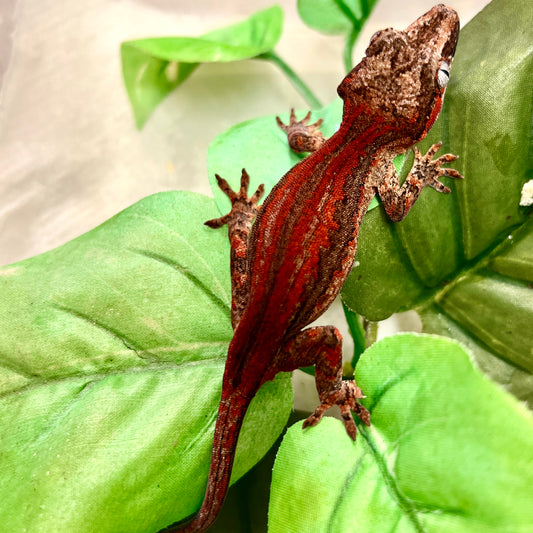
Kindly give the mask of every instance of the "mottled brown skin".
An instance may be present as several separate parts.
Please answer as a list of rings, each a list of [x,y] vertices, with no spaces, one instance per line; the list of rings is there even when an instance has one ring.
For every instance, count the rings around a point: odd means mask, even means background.
[[[440,145],[434,145],[424,157],[416,150],[413,169],[401,187],[392,160],[424,137],[438,115],[459,31],[459,22],[455,10],[439,4],[403,31],[388,29],[374,34],[363,60],[346,77],[337,90],[344,102],[343,118],[339,130],[326,141],[318,130],[319,124],[307,125],[309,116],[298,122],[293,113],[288,127],[280,122],[295,150],[314,150],[283,177],[268,196],[261,208],[256,207],[263,190],[247,198],[248,176],[243,170],[240,192],[233,192],[225,180],[218,178],[219,184],[233,202],[229,215],[206,223],[213,228],[228,223],[231,246],[233,338],[229,347],[215,432],[211,464],[203,505],[190,525],[173,531],[200,532],[209,528],[221,508],[229,483],[236,444],[246,409],[261,385],[279,373],[315,364],[316,382],[321,404],[304,423],[304,427],[315,425],[330,406],[339,405],[347,433],[354,440],[357,432],[352,411],[366,424],[370,424],[370,413],[357,401],[364,396],[354,381],[342,381],[341,364],[341,334],[332,326],[305,328],[328,308],[340,290],[353,264],[361,220],[374,194],[379,194],[386,211],[393,220],[402,220],[426,185],[442,192],[450,191],[438,181],[441,176],[461,177],[456,170],[441,168],[441,164],[457,158],[449,154],[432,160]]]

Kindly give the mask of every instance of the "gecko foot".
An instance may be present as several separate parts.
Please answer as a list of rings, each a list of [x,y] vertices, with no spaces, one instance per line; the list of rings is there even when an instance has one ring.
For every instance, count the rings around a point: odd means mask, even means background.
[[[358,400],[365,397],[359,387],[357,387],[355,381],[346,380],[341,382],[340,388],[326,396],[321,395],[321,399],[322,403],[316,408],[315,412],[306,419],[303,424],[303,428],[316,425],[320,420],[325,411],[334,405],[339,406],[344,425],[349,436],[354,440],[356,439],[357,429],[352,415],[352,411],[360,418],[365,425],[370,426],[370,413],[365,407],[358,403]]]
[[[319,119],[316,123],[308,124],[311,116],[310,110],[302,120],[297,121],[294,109],[291,109],[290,121],[288,125],[284,124],[279,117],[276,117],[277,125],[288,135],[288,142],[291,149],[296,152],[314,152],[324,144],[325,140],[322,133],[319,128],[323,122],[323,119]]]
[[[445,154],[433,160],[433,157],[443,144],[440,142],[431,146],[426,154],[423,157],[417,147],[414,147],[415,160],[412,172],[412,178],[423,186],[428,186],[440,192],[449,193],[450,189],[440,182],[439,178],[445,176],[462,179],[463,177],[457,170],[449,168],[441,168],[442,164],[454,161],[459,157],[452,154]]]
[[[231,212],[219,218],[208,220],[204,224],[212,228],[218,228],[228,223],[232,223],[236,226],[242,225],[249,226],[254,217],[256,216],[260,208],[257,204],[263,195],[265,186],[261,184],[252,196],[248,198],[248,190],[250,178],[245,169],[242,169],[240,188],[238,192],[233,191],[228,182],[217,174],[215,176],[219,187],[228,197],[232,204]]]

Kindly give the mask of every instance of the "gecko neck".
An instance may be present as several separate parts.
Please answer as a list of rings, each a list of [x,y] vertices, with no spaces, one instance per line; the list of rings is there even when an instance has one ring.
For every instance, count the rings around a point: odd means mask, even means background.
[[[399,139],[399,134],[398,127],[382,118],[369,113],[368,110],[364,104],[355,105],[345,100],[342,121],[338,131],[331,138],[332,143],[339,150],[348,149],[348,151],[359,151],[363,148],[366,156],[371,155],[389,145],[393,145]]]

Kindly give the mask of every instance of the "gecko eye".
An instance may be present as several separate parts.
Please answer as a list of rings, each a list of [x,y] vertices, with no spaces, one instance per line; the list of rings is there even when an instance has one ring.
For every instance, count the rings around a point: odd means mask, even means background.
[[[448,64],[444,61],[442,61],[440,65],[440,66],[437,77],[437,82],[440,89],[445,88],[449,80],[449,70],[450,68]]]

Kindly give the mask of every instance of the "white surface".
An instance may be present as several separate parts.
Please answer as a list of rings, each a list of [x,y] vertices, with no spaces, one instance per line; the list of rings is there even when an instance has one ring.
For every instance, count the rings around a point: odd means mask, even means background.
[[[206,172],[206,149],[215,136],[232,125],[254,117],[307,107],[282,74],[267,62],[254,61],[202,66],[158,107],[142,131],[136,130],[122,81],[119,50],[121,40],[164,35],[196,35],[240,20],[272,4],[272,0],[243,0],[228,2],[216,0],[76,0],[0,0],[0,83],[0,264],[6,264],[46,251],[90,229],[146,195],[164,190],[185,189],[210,194]],[[294,0],[281,0],[285,15],[284,34],[276,50],[309,84],[325,104],[336,98],[336,87],[343,77],[342,38],[324,36],[305,27],[298,17]],[[401,2],[381,0],[364,29],[353,57],[356,62],[361,56],[371,35],[378,29],[393,25],[401,29],[434,4],[432,0]],[[459,11],[464,24],[487,0],[463,0],[451,3]]]

